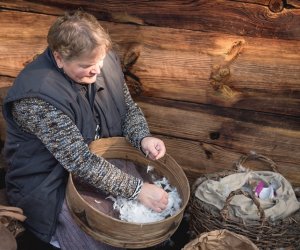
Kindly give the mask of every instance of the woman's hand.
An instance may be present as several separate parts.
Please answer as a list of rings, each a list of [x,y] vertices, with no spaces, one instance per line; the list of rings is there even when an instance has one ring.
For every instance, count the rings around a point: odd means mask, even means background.
[[[141,142],[141,146],[143,151],[150,159],[155,160],[159,159],[165,155],[166,151],[166,149],[163,141],[157,138],[153,137],[145,137]]]
[[[161,188],[153,184],[148,183],[144,183],[139,194],[137,199],[145,206],[157,212],[162,212],[167,207],[168,203],[168,193]]]

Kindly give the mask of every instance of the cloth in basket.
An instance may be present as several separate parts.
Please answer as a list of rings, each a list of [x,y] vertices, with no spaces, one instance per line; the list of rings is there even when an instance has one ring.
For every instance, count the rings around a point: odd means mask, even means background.
[[[202,233],[217,230],[226,229],[230,231],[247,237],[260,249],[268,250],[275,249],[285,249],[298,250],[300,245],[300,222],[299,193],[283,176],[278,173],[277,165],[272,160],[265,156],[253,153],[242,157],[235,163],[237,170],[226,170],[201,176],[193,184],[189,208],[191,216],[190,228],[190,232],[193,238]],[[242,165],[251,160],[251,167],[254,163],[261,166],[261,162],[272,168],[274,172],[268,171],[251,171]],[[266,184],[267,188],[273,185],[274,192],[267,196],[261,196],[258,190],[263,190]],[[263,188],[260,186],[263,182]]]
[[[253,184],[258,183],[262,181],[268,185],[272,185],[276,191],[276,195],[272,198],[268,199],[259,199],[261,207],[264,211],[266,219],[274,221],[286,218],[292,214],[300,208],[300,202],[298,202],[295,194],[291,185],[281,174],[269,171],[248,171],[248,172],[232,174],[224,177],[219,180],[207,180],[197,187],[195,191],[195,196],[202,201],[208,204],[210,204],[216,207],[220,210],[224,207],[227,197],[232,191],[240,189],[246,192],[254,193]],[[259,220],[260,216],[257,207],[250,198],[243,195],[236,195],[232,200],[230,204],[229,216],[232,218],[235,217],[239,217],[243,219]]]

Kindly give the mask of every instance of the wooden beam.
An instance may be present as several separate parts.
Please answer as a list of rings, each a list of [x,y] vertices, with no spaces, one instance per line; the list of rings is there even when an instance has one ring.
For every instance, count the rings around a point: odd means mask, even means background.
[[[200,1],[171,0],[167,1],[131,0],[125,1],[107,1],[93,0],[79,1],[57,0],[47,1],[43,0],[27,1],[16,0],[12,1],[2,0],[0,3],[0,7],[10,9],[15,9],[26,11],[56,15],[60,15],[65,10],[83,9],[96,15],[100,20],[127,23],[133,23],[139,25],[146,25],[202,31],[215,31],[228,34],[236,34],[254,37],[264,37],[296,40],[300,40],[300,14],[299,1],[295,0],[284,1],[280,0],[254,0],[234,1],[222,0],[212,1],[208,0],[199,2]]]
[[[126,63],[126,54],[131,55],[135,53],[138,57],[135,64],[129,66],[129,70],[139,82],[135,82],[136,86],[141,88],[137,92],[145,96],[153,96],[162,98],[223,106],[244,109],[253,109],[259,111],[292,115],[300,115],[297,108],[300,104],[300,87],[299,83],[300,75],[300,54],[298,50],[300,41],[287,41],[281,40],[232,36],[216,33],[194,32],[173,29],[132,27],[123,25],[113,25],[109,24],[108,28],[114,41],[121,47],[121,56]],[[128,80],[132,79],[129,73]]]
[[[55,17],[45,15],[10,11],[2,11],[0,14],[0,21],[1,25],[0,34],[0,75],[15,77],[24,67],[28,63],[38,54],[43,52],[47,45],[46,36],[51,23],[55,20]]]
[[[171,29],[167,28],[143,27],[124,24],[103,23],[118,48],[118,50],[124,64],[124,70],[129,84],[134,87],[140,96],[153,96],[161,98],[244,109],[295,116],[299,116],[300,94],[300,54],[297,50],[300,46],[300,41],[292,41],[234,36],[222,34]],[[0,22],[3,26],[0,31],[0,75],[15,77],[26,64],[37,54],[42,52],[46,46],[46,34],[55,17],[39,14],[10,11],[2,11],[0,15]],[[131,65],[130,61],[135,55],[137,60]]]
[[[237,110],[233,109],[197,105],[150,98],[139,100],[139,104],[144,112],[152,132],[158,134],[175,138],[213,145],[229,150],[243,154],[247,154],[251,151],[255,151],[260,154],[267,155],[275,161],[288,164],[293,163],[295,169],[299,169],[300,155],[300,118],[284,116],[280,117],[276,115],[259,113],[258,112]]]
[[[199,177],[204,174],[220,172],[224,170],[231,170],[236,169],[235,164],[241,156],[249,154],[251,152],[238,152],[230,148],[221,147],[214,144],[196,141],[181,139],[168,136],[163,136],[154,134],[165,142],[168,154],[170,154],[178,163],[183,169],[191,184]],[[299,165],[294,162],[290,162],[285,158],[281,158],[275,157],[276,161],[275,162],[267,152],[265,156],[273,160],[276,164],[279,172],[286,178],[296,187],[300,187],[300,170]],[[266,164],[252,164],[250,167],[248,164],[244,166],[253,170],[263,170],[272,171],[272,168]],[[258,150],[256,153],[260,153]]]

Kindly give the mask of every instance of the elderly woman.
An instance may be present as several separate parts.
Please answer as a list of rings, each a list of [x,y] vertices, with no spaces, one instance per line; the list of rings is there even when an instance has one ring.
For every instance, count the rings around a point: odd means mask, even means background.
[[[112,195],[135,199],[155,211],[160,212],[166,208],[168,201],[168,194],[162,189],[125,173],[104,159],[90,152],[88,146],[91,141],[98,138],[118,136],[125,136],[133,146],[139,149],[153,159],[158,159],[165,155],[165,146],[161,140],[151,136],[143,113],[132,99],[125,82],[117,56],[112,50],[109,36],[100,25],[94,16],[84,12],[77,11],[58,18],[47,33],[48,48],[19,74],[4,100],[4,115],[7,122],[7,137],[4,151],[9,167],[6,177],[7,194],[11,204],[22,208],[27,218],[25,222],[26,228],[43,241],[52,243],[62,249],[109,249],[109,246],[94,240],[80,230],[72,220],[64,201],[68,172],[96,188]]]

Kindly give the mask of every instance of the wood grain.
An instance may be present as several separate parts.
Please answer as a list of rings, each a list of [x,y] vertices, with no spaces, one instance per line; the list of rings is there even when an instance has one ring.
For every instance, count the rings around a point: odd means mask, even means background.
[[[160,1],[136,0],[120,1],[108,0],[104,1],[96,0],[88,0],[84,1],[78,0],[73,1],[63,0],[33,0],[29,1],[13,0],[1,0],[0,7],[10,9],[15,9],[26,11],[56,15],[62,14],[64,10],[72,10],[80,8],[90,12],[97,16],[101,20],[122,23],[130,23],[138,25],[144,25],[175,28],[188,30],[209,31],[215,31],[228,34],[236,34],[255,37],[263,37],[300,40],[300,12],[299,1],[295,0],[284,1],[276,0],[255,0],[233,1],[221,0],[213,1],[209,0],[201,1],[174,0],[170,1]]]
[[[55,19],[46,15],[34,14],[10,11],[2,11],[0,14],[0,21],[1,25],[0,34],[0,75],[15,77],[26,64],[32,60],[35,55],[42,52],[45,48],[47,44],[46,37],[49,28],[51,24]]]
[[[130,71],[140,81],[141,95],[184,101],[245,109],[253,109],[268,112],[295,115],[300,114],[297,110],[299,104],[300,55],[297,49],[300,45],[299,41],[290,41],[225,35],[217,33],[196,32],[161,28],[135,27],[130,30],[130,26],[120,25],[110,25],[108,28],[114,41],[121,47],[120,56],[124,58],[124,54],[139,47],[139,56],[136,63],[132,65]],[[212,80],[213,72],[219,73],[222,69],[228,69],[229,73],[225,78],[215,74]],[[240,46],[240,50],[235,49]]]
[[[158,99],[139,100],[139,104],[143,109],[152,132],[156,134],[203,144],[216,146],[226,150],[242,154],[247,154],[251,151],[268,156],[275,161],[289,164],[294,163],[293,169],[299,169],[300,155],[299,151],[300,145],[300,118],[295,119],[290,117],[282,117],[279,119],[274,115],[270,115],[254,112],[249,112],[211,107],[176,102]]]
[[[107,28],[118,49],[120,56],[124,63],[127,54],[137,51],[139,55],[135,63],[126,69],[128,84],[132,83],[131,75],[136,80],[133,84],[140,96],[152,96],[160,98],[252,110],[296,116],[300,115],[299,107],[300,103],[300,87],[299,83],[300,75],[300,55],[298,51],[300,41],[292,41],[258,38],[225,35],[217,33],[178,30],[166,28],[144,27],[122,24],[115,24],[105,22],[101,23]],[[46,46],[46,34],[55,17],[40,14],[5,11],[0,13],[0,22],[4,25],[0,32],[0,75],[15,77],[26,64],[37,54],[42,52]],[[228,69],[229,74],[222,77],[223,69]]]
[[[168,152],[181,164],[191,182],[200,174],[231,168],[240,155],[255,151],[268,157],[278,163],[280,171],[294,184],[300,186],[300,156],[300,52],[299,1],[270,1],[262,0],[232,1],[128,1],[124,2],[108,1],[73,1],[59,0],[25,1],[0,1],[0,94],[1,102],[16,76],[24,66],[45,49],[47,30],[58,15],[62,14],[64,10],[81,7],[96,14],[110,34],[121,59],[124,72],[131,91],[145,113],[152,133],[162,138],[166,143]],[[5,141],[5,122],[0,114],[0,139]]]
[[[191,184],[199,177],[204,174],[219,172],[228,169],[236,169],[235,164],[241,156],[249,154],[251,152],[238,152],[234,149],[223,147],[213,144],[190,140],[181,139],[167,136],[163,136],[154,134],[166,143],[167,152],[175,159],[185,172]],[[278,157],[272,156],[277,160],[275,162],[278,168],[278,171],[296,187],[300,187],[300,182],[299,178],[300,170],[297,164],[289,161],[287,157]],[[264,170],[273,171],[268,165],[261,165],[255,164],[250,167],[246,166],[250,169],[257,170]],[[270,158],[268,152],[265,152],[266,156]],[[256,153],[260,153],[260,151],[256,151]]]

